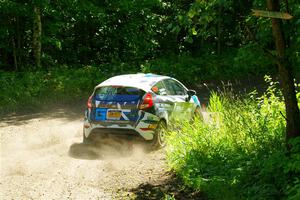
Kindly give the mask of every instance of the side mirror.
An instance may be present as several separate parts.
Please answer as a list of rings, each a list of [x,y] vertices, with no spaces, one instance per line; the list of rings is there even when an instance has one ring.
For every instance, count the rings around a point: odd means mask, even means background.
[[[194,90],[188,90],[187,93],[189,97],[194,96],[192,95],[196,95],[196,91]]]
[[[196,91],[194,90],[189,90],[187,91],[188,97],[186,97],[186,102],[189,102],[192,96],[195,95],[196,95]]]

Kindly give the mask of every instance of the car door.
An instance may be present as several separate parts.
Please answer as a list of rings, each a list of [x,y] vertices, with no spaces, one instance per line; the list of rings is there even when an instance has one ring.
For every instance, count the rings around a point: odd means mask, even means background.
[[[168,94],[168,92],[163,82],[164,81],[159,81],[153,86],[151,90],[155,93],[155,97],[154,102],[155,100],[155,106],[156,114],[160,119],[164,119],[169,123],[172,114],[174,109],[174,103],[172,99]]]
[[[188,97],[187,90],[177,81],[173,79],[167,79],[163,81],[163,82],[167,90],[168,95],[174,105],[173,107],[172,120],[180,120],[187,119],[187,121],[191,117],[194,104],[190,100]]]

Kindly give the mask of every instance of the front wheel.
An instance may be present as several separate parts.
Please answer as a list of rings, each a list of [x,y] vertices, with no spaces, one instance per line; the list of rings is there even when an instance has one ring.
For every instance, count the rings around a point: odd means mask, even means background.
[[[167,125],[164,121],[160,121],[158,124],[158,125],[155,131],[154,137],[151,143],[151,145],[153,149],[157,149],[161,148],[165,146],[165,137],[167,129]]]

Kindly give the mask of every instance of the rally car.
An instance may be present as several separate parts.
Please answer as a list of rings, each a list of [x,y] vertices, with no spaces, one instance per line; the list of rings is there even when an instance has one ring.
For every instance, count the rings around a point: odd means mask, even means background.
[[[182,83],[175,79],[170,77],[152,74],[128,74],[126,75],[121,75],[110,78],[96,86],[92,94],[88,99],[84,122],[83,133],[83,142],[88,143],[92,142],[99,136],[109,135],[122,136],[127,136],[141,139],[149,142],[154,147],[162,147],[164,144],[164,132],[168,126],[177,120],[188,120],[201,115],[201,109],[199,100],[194,90],[188,90]]]

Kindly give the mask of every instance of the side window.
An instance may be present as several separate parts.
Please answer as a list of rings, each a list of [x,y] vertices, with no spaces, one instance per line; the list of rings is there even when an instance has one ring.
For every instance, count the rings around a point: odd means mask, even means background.
[[[168,95],[176,95],[174,88],[173,90],[171,79],[166,79],[168,80],[164,80],[164,83],[166,87]]]
[[[177,82],[175,80],[169,79],[167,80],[164,81],[164,82],[169,95],[186,95],[187,93],[185,89]]]
[[[187,91],[181,86],[183,85],[181,85],[177,82],[173,80],[172,79],[173,84],[172,85],[175,91],[176,95],[186,95],[187,93]]]
[[[152,87],[152,91],[156,94],[161,95],[167,95],[167,93],[166,88],[165,88],[163,83],[161,82],[163,81],[161,81],[157,83]]]

